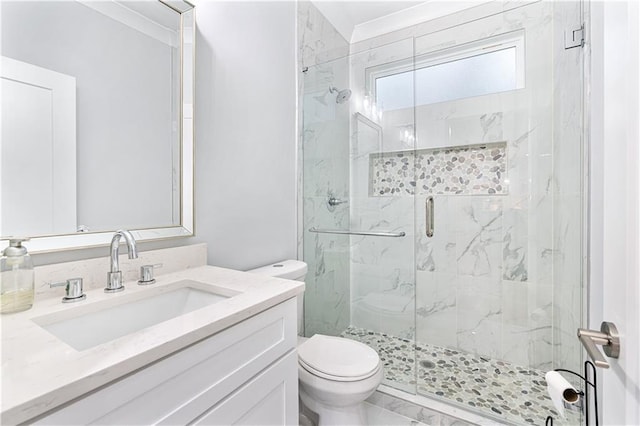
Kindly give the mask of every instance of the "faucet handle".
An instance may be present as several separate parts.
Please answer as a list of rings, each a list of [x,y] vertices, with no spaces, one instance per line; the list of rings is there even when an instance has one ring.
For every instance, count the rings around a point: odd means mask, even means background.
[[[164,265],[161,263],[158,264],[144,265],[140,267],[140,278],[137,283],[140,285],[149,285],[155,283],[156,281],[154,277],[154,268],[160,268]]]
[[[80,301],[86,299],[86,294],[83,293],[83,278],[71,278],[64,281],[66,282],[49,283],[51,288],[56,287],[60,287],[65,286],[66,296],[62,298],[62,303],[70,303]]]

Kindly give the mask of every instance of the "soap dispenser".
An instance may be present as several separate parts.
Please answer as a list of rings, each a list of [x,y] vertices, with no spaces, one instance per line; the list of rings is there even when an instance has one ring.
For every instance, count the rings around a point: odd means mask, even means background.
[[[22,246],[22,242],[29,240],[25,238],[10,239],[10,245],[3,251],[3,255],[0,261],[0,313],[5,314],[23,311],[32,307],[34,298],[34,272],[32,260],[27,251],[26,247]]]

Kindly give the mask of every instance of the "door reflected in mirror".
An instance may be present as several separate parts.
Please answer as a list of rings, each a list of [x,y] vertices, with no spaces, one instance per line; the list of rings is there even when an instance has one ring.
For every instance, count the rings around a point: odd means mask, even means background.
[[[179,1],[180,6],[153,1],[2,1],[1,6],[2,114],[0,236],[21,235],[40,237],[85,233],[106,233],[120,228],[136,230],[155,229],[151,238],[167,238],[159,229],[183,228],[167,236],[190,235],[192,231],[192,147],[193,38],[194,24],[192,5]]]

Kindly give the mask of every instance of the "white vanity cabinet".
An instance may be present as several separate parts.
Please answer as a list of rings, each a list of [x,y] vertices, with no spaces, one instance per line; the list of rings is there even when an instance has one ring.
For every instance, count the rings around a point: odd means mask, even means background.
[[[38,424],[133,424],[140,425],[163,424],[178,425],[192,423],[205,425],[258,424],[298,424],[298,411],[296,337],[297,302],[293,298],[268,309],[109,384],[28,422]]]

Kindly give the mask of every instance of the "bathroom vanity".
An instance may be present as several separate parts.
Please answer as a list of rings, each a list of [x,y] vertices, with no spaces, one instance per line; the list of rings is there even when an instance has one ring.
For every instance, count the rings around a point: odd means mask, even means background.
[[[98,288],[87,291],[87,301],[63,305],[58,297],[37,301],[32,310],[2,317],[2,424],[30,423],[41,424],[185,424],[189,423],[204,424],[297,424],[296,298],[304,289],[304,283],[207,266],[201,266],[159,276],[155,285],[139,287],[135,281],[125,281],[126,291],[108,295]]]

